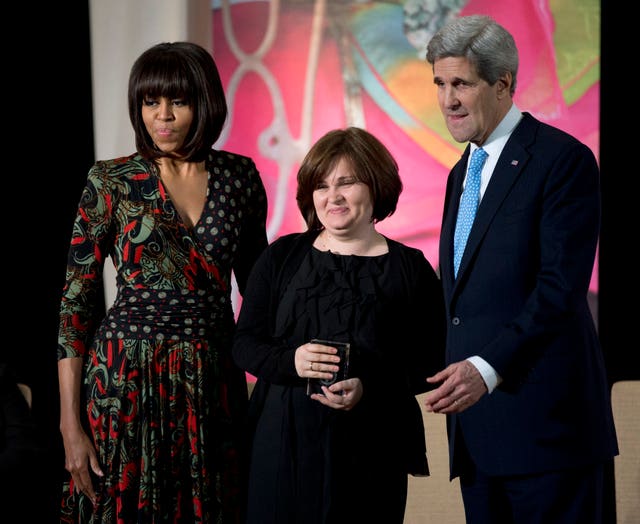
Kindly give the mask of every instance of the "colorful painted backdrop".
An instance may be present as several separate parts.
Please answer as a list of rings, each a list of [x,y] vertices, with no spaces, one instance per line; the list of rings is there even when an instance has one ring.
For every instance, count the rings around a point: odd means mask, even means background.
[[[269,195],[269,238],[305,228],[295,203],[295,174],[300,161],[312,143],[329,129],[357,124],[376,134],[395,155],[405,187],[396,213],[380,225],[381,232],[421,249],[434,266],[438,265],[437,248],[446,177],[464,147],[450,139],[438,107],[430,68],[424,59],[426,44],[435,31],[451,17],[477,13],[491,15],[513,33],[520,52],[520,67],[515,102],[521,109],[576,136],[599,155],[600,3],[596,0],[439,0],[375,1],[213,1],[213,53],[221,71],[230,106],[229,125],[217,145],[252,156],[259,167]],[[597,292],[597,264],[590,290]]]

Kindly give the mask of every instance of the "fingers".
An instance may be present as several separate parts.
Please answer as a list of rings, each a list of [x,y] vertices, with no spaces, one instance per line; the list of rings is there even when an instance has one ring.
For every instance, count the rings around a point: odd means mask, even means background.
[[[430,383],[443,382],[438,388],[428,392],[425,398],[425,407],[428,412],[443,413],[452,413],[462,409],[462,398],[465,394],[465,376],[463,372],[463,366],[464,362],[458,362],[449,365],[445,369],[426,379]],[[454,405],[454,401],[459,402]]]
[[[305,350],[305,358],[311,362],[334,364],[338,364],[340,362],[340,358],[337,354],[337,348],[316,343],[308,343],[302,346]]]
[[[311,396],[311,398],[330,408],[338,410],[349,411],[354,405],[353,398],[346,391],[341,393],[332,393],[326,386],[322,386],[323,394],[316,393]]]
[[[316,378],[330,380],[339,369],[340,357],[336,355],[337,350],[332,347],[314,343],[307,343],[297,348],[295,355],[295,364],[298,375],[305,378]]]
[[[333,373],[339,372],[339,367],[340,357],[337,356],[335,348],[315,343],[308,343],[303,346],[306,350],[304,353],[304,366],[307,372],[306,376],[312,378],[317,378],[329,380],[333,378]]]
[[[449,375],[447,369],[440,371],[432,376],[426,378],[427,383],[432,383],[441,382],[445,380]]]
[[[83,449],[77,450],[70,450],[66,460],[66,469],[71,474],[74,486],[75,493],[81,493],[88,497],[94,505],[97,503],[97,496],[93,482],[91,471],[100,477],[104,476],[95,452],[89,444]]]
[[[487,391],[486,386],[480,374],[472,364],[465,361],[460,363],[453,364],[449,367],[455,366],[454,371],[437,389],[427,393],[425,400],[425,407],[427,411],[431,412],[447,414],[460,413],[474,405]]]
[[[314,378],[328,380],[333,379],[335,373],[339,371],[339,366],[310,360],[303,360],[296,364],[296,370],[299,376],[305,378]]]
[[[97,500],[96,494],[90,477],[88,477],[85,483],[85,487],[83,491],[85,495],[89,498],[94,505],[96,504]]]
[[[96,456],[95,455],[90,458],[91,468],[92,470],[97,476],[102,477],[104,474],[101,469],[98,461]]]
[[[83,470],[72,474],[72,476],[74,483],[74,491],[77,493],[81,493],[87,496],[95,506],[97,498],[90,475],[87,469]]]
[[[461,395],[455,391],[450,394],[431,399],[425,400],[425,407],[428,412],[448,414],[451,413],[458,413],[469,407],[470,404],[468,400],[468,396]]]
[[[449,403],[450,401],[449,405],[441,409],[440,412],[445,413],[459,413],[463,411],[468,405],[467,399],[464,395],[455,399],[453,395],[448,398]]]
[[[308,367],[308,377],[324,379],[329,380],[333,378],[333,374],[339,371],[339,366],[334,364],[310,361]]]
[[[358,378],[351,378],[343,381],[337,382],[328,387],[322,385],[323,394],[315,394],[310,397],[315,400],[331,408],[339,410],[348,411],[355,407],[361,399],[363,394],[363,388],[362,381]]]
[[[437,397],[429,398],[425,399],[424,405],[427,412],[440,413],[443,408],[448,406],[450,404],[443,400],[447,397],[441,396],[435,396]]]

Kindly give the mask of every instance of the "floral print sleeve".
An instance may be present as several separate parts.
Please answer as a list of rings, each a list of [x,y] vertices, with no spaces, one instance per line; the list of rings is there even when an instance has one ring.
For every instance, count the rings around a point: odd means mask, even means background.
[[[107,175],[104,163],[97,163],[89,172],[86,185],[82,193],[72,231],[66,274],[66,279],[62,294],[60,313],[58,359],[82,356],[86,353],[89,338],[92,334],[95,327],[95,311],[101,309],[98,301],[102,300],[102,277],[105,258],[109,253],[109,247],[113,242],[110,231],[114,201],[117,197],[117,183]]]

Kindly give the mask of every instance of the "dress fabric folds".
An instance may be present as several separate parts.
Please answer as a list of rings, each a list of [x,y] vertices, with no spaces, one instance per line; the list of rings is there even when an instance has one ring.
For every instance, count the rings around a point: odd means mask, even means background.
[[[180,218],[154,167],[138,155],[96,164],[90,172],[75,221],[62,302],[58,358],[84,356],[84,393],[87,432],[95,442],[104,476],[95,478],[98,500],[95,507],[84,495],[74,493],[72,480],[65,482],[61,522],[130,524],[137,523],[240,523],[244,504],[246,458],[242,452],[244,419],[247,399],[245,374],[231,360],[231,345],[235,327],[231,302],[231,273],[235,270],[243,284],[257,253],[247,253],[246,261],[239,257],[240,245],[253,245],[258,252],[267,244],[257,225],[254,232],[246,224],[264,224],[266,209],[264,189],[251,159],[225,152],[212,151],[207,163],[209,187],[202,215],[193,228],[187,227]],[[105,318],[97,321],[91,316],[101,295],[103,263],[109,254],[117,271],[117,295]]]
[[[407,475],[411,469],[408,434],[419,433],[417,439],[424,439],[422,423],[411,416],[420,416],[416,400],[409,385],[405,366],[412,366],[405,352],[407,340],[413,340],[417,326],[410,326],[411,331],[397,333],[396,329],[404,329],[408,321],[401,319],[408,306],[399,274],[391,270],[389,254],[373,257],[343,256],[311,248],[303,258],[299,267],[285,286],[276,312],[275,338],[286,341],[287,347],[296,347],[314,338],[351,342],[349,375],[362,378],[364,388],[364,397],[352,411],[346,412],[329,409],[306,395],[305,380],[300,379],[289,384],[267,383],[258,379],[252,403],[260,403],[251,458],[248,517],[249,524],[328,524],[362,522],[402,523],[406,499]],[[423,448],[418,445],[419,469],[422,474],[428,472]],[[421,351],[429,351],[428,343],[423,339]]]

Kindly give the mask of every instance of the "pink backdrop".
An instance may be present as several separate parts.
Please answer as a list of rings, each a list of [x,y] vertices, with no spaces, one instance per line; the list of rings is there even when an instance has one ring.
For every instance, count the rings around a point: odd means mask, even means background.
[[[344,102],[350,87],[357,86],[357,111],[362,125],[386,143],[398,162],[405,187],[395,214],[379,225],[382,233],[421,249],[436,268],[438,264],[438,238],[447,173],[464,148],[450,138],[438,108],[430,68],[424,59],[426,40],[446,20],[447,10],[434,13],[423,11],[430,2],[328,2],[298,1],[280,2],[278,10],[270,11],[269,1],[231,3],[225,27],[223,8],[213,8],[214,54],[229,96],[231,114],[227,133],[217,145],[254,157],[268,190],[270,237],[305,229],[295,202],[295,174],[299,162],[311,143],[329,130],[355,123]],[[515,102],[521,109],[576,136],[599,155],[599,2],[580,0],[549,2],[534,0],[473,0],[449,2],[450,16],[478,13],[489,14],[513,33],[520,52],[520,66]],[[404,4],[424,8],[412,18],[403,11]],[[597,263],[590,290],[597,293]],[[412,23],[413,31],[405,30]]]

